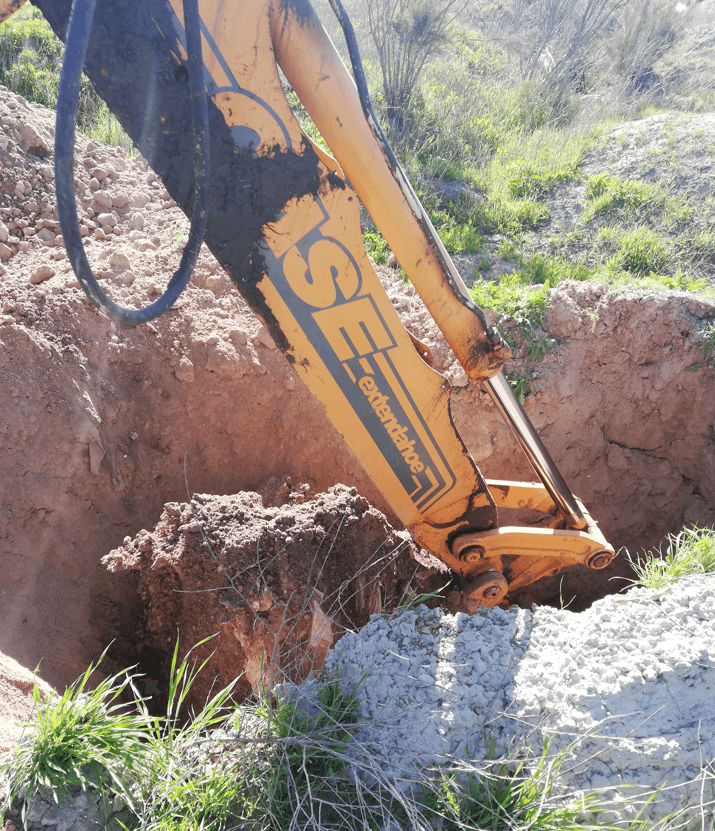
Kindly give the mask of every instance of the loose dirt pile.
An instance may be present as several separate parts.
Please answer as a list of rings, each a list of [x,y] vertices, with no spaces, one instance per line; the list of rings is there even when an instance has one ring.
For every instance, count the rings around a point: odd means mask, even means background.
[[[0,439],[3,451],[0,460],[0,651],[32,669],[41,661],[43,678],[59,686],[75,679],[114,637],[123,656],[143,614],[134,573],[108,573],[100,559],[143,529],[153,529],[166,503],[184,503],[188,493],[223,494],[260,490],[271,478],[308,484],[316,494],[340,482],[353,487],[390,518],[389,509],[336,432],[208,251],[203,249],[192,283],[175,307],[153,324],[134,329],[119,327],[99,315],[78,288],[59,237],[52,179],[53,114],[0,88]],[[567,479],[615,546],[652,547],[685,522],[715,522],[714,375],[698,342],[715,319],[715,304],[686,293],[638,297],[610,293],[604,285],[561,284],[554,292],[547,325],[559,344],[541,362],[525,407]],[[90,262],[115,301],[144,306],[162,290],[179,261],[188,223],[144,161],[77,136],[75,168],[80,219]],[[531,480],[534,475],[481,389],[464,387],[466,381],[412,288],[383,268],[381,278],[407,327],[434,350],[436,365],[458,388],[452,396],[454,421],[483,471],[492,478]],[[521,600],[570,601],[576,609],[614,588],[607,580],[624,569],[618,562],[596,579],[582,571],[545,582]],[[522,348],[511,368],[520,369],[526,357]],[[150,650],[138,659],[153,661]]]
[[[347,751],[357,772],[380,772],[388,778],[402,784],[418,781],[420,770],[462,771],[491,757],[502,758],[508,754],[526,761],[526,769],[537,769],[546,744],[556,783],[571,794],[597,791],[620,828],[633,828],[636,815],[667,827],[712,828],[714,807],[715,711],[707,705],[715,690],[715,604],[713,575],[689,577],[664,589],[636,589],[624,596],[611,596],[598,601],[582,614],[551,608],[492,610],[483,615],[444,615],[441,610],[421,608],[388,618],[376,617],[360,632],[346,635],[329,654],[326,666],[329,673],[338,673],[346,692],[355,691],[362,720]],[[298,699],[311,703],[311,683],[300,689]]]
[[[198,711],[203,707],[215,682],[224,687],[241,675],[236,691],[238,700],[282,681],[303,679],[323,664],[328,650],[345,631],[361,629],[372,615],[383,611],[383,598],[406,598],[410,582],[420,570],[409,554],[417,552],[406,532],[394,532],[383,516],[353,489],[340,485],[310,500],[303,489],[293,492],[284,484],[265,505],[260,495],[251,492],[227,496],[195,495],[190,504],[168,503],[154,532],[143,532],[103,559],[110,572],[129,571],[139,573],[138,592],[147,615],[136,633],[156,654],[154,681],[164,685],[179,626],[185,648],[211,635],[217,635],[195,653],[202,658],[214,652],[210,671],[198,678],[189,699]]]

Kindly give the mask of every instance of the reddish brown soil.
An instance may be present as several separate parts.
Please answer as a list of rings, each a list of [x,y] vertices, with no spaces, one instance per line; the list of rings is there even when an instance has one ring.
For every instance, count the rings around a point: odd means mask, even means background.
[[[390,516],[383,499],[209,253],[202,253],[193,282],[174,309],[153,324],[134,329],[119,327],[99,315],[77,287],[58,236],[51,169],[52,114],[0,89],[0,124],[8,144],[0,150],[0,428],[0,651],[29,669],[41,662],[42,677],[56,686],[74,680],[113,637],[119,636],[118,654],[124,654],[145,613],[135,573],[108,573],[101,559],[124,540],[156,525],[166,503],[186,503],[189,493],[224,494],[261,490],[269,480],[288,476],[320,493],[340,482],[352,487]],[[685,522],[715,523],[714,376],[697,341],[715,318],[715,304],[688,294],[641,296],[614,295],[601,285],[560,284],[548,315],[550,334],[561,342],[534,367],[539,377],[525,407],[574,491],[582,498],[612,544],[636,550],[656,545]],[[78,137],[76,169],[79,207],[90,260],[114,298],[126,304],[146,304],[165,284],[179,260],[185,220],[143,161]],[[534,475],[481,389],[467,388],[453,394],[453,415],[461,433],[487,477],[529,480]],[[413,291],[385,269],[382,280],[409,329],[433,349],[438,368],[461,388],[462,373]],[[567,601],[575,593],[581,606],[609,589],[606,580],[620,569],[616,564],[589,586],[582,573],[549,581],[521,600]],[[293,578],[274,577],[281,591],[298,584],[315,551],[307,546],[304,561],[292,555]],[[152,615],[162,615],[165,647],[180,621],[152,606]],[[166,515],[151,538],[170,527],[179,540],[178,517]],[[365,533],[392,534],[376,517]],[[179,559],[161,550],[168,577]],[[214,598],[214,612],[224,614],[226,606]]]
[[[216,635],[194,653],[202,658],[215,653],[210,669],[198,678],[189,702],[200,708],[216,682],[221,688],[240,676],[235,693],[241,699],[260,688],[269,689],[278,681],[298,681],[323,664],[327,651],[346,629],[360,629],[372,614],[383,610],[383,598],[406,598],[409,585],[420,585],[424,571],[409,556],[415,550],[406,532],[395,532],[378,511],[354,491],[341,484],[311,500],[303,488],[293,492],[286,482],[264,501],[259,494],[244,492],[229,496],[195,495],[190,504],[168,503],[153,534],[145,531],[103,559],[111,572],[128,571],[139,574],[139,594],[146,619],[141,621],[135,642],[155,654],[154,681],[164,685],[177,634],[182,633],[180,655],[203,638]]]

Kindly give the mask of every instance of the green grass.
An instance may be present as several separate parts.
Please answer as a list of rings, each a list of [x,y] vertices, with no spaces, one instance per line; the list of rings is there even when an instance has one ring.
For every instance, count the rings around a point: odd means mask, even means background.
[[[517,271],[510,274],[504,274],[499,282],[485,281],[475,282],[470,290],[471,297],[481,308],[494,310],[502,316],[517,319],[524,317],[535,323],[542,323],[547,305],[549,284],[545,283],[537,285],[533,284],[523,272]]]
[[[664,553],[660,550],[657,556],[651,555],[641,558],[628,555],[639,584],[647,588],[663,588],[685,576],[715,572],[715,529],[703,529],[695,527],[685,529],[678,534],[670,536]]]
[[[665,195],[660,187],[646,182],[623,180],[605,173],[601,173],[590,177],[586,188],[586,206],[584,214],[585,221],[589,222],[596,216],[611,213],[623,214],[624,210],[633,211],[647,206],[651,210],[662,208],[665,202]]]
[[[645,228],[638,228],[631,231],[625,231],[618,236],[616,253],[610,258],[607,264],[607,271],[612,273],[627,272],[634,277],[642,277],[652,274],[658,274],[665,270],[671,256],[671,248],[669,242],[662,235]]]
[[[598,141],[600,130],[580,131],[561,131],[555,128],[545,127],[526,135],[517,131],[502,143],[487,165],[474,176],[475,183],[485,194],[484,231],[504,233],[513,236],[536,228],[549,217],[549,209],[544,197],[557,185],[579,178],[581,164],[586,154]]]
[[[40,11],[27,3],[0,25],[0,83],[28,100],[52,109],[56,108],[60,72],[64,51],[64,45],[54,34]],[[76,122],[78,129],[90,138],[115,146],[121,145],[129,152],[133,152],[133,144],[118,122],[95,92],[88,78],[82,75]]]
[[[382,236],[378,231],[372,231],[364,233],[363,238],[367,254],[374,260],[377,265],[386,265],[390,252],[389,246]]]
[[[429,787],[423,786],[424,801],[428,818],[445,831],[463,831],[467,829],[479,829],[483,831],[500,831],[512,828],[532,829],[536,831],[580,831],[591,826],[583,821],[586,814],[599,814],[599,802],[596,794],[584,794],[583,800],[557,800],[552,790],[553,778],[568,753],[556,757],[550,756],[548,742],[541,753],[528,768],[524,761],[501,760],[492,762],[494,744],[492,740],[487,755],[487,763],[477,776],[470,772],[459,780],[457,776],[441,774]]]
[[[131,670],[110,677],[93,690],[88,687],[93,666],[60,697],[45,702],[35,687],[37,719],[26,731],[18,747],[0,766],[0,781],[6,780],[0,822],[12,805],[25,809],[35,793],[46,787],[61,805],[73,785],[100,792],[100,804],[108,808],[120,794],[128,807],[122,816],[127,831],[226,831],[243,828],[277,831],[312,828],[316,831],[379,831],[384,828],[423,831],[437,827],[450,831],[526,829],[546,831],[613,827],[597,819],[605,808],[598,793],[567,793],[555,784],[568,752],[553,756],[546,743],[533,754],[527,746],[512,757],[494,759],[494,742],[489,743],[485,759],[458,763],[441,771],[423,771],[408,790],[385,778],[366,746],[347,756],[346,750],[359,725],[357,687],[346,690],[336,676],[319,681],[309,709],[287,689],[275,697],[267,690],[254,705],[231,703],[232,684],[216,694],[197,715],[183,713],[186,696],[206,663],[191,663],[191,652],[179,663],[178,641],[173,656],[165,716],[151,716],[135,685]],[[118,701],[127,692],[133,700],[132,707]]]
[[[108,678],[92,689],[89,680],[98,665],[90,665],[84,675],[59,696],[44,700],[35,683],[33,691],[36,715],[8,760],[0,764],[0,778],[6,777],[0,821],[22,793],[23,820],[28,800],[44,788],[49,790],[58,804],[66,804],[71,787],[98,788],[107,801],[121,795],[137,819],[132,826],[144,829],[190,829],[219,827],[216,820],[227,814],[231,793],[237,798],[242,782],[233,772],[196,765],[196,749],[210,729],[225,720],[227,706],[235,682],[217,694],[198,715],[181,724],[180,711],[195,678],[205,664],[189,666],[190,651],[181,663],[177,663],[178,640],[173,658],[165,717],[151,716],[134,683],[136,678],[131,669]]]
[[[624,180],[606,173],[590,176],[587,184],[584,217],[586,223],[591,222],[595,217],[608,215],[624,220],[634,215],[642,222],[646,218],[659,218],[666,227],[680,226],[692,220],[693,210],[687,204],[669,194],[662,186],[642,181]]]
[[[313,715],[306,714],[295,700],[288,698],[274,707],[269,706],[270,697],[266,696],[257,712],[271,724],[271,734],[279,741],[275,748],[274,764],[269,767],[266,778],[265,809],[275,828],[316,826],[325,829],[362,828],[367,809],[374,806],[373,801],[362,798],[358,788],[346,775],[345,747],[351,738],[358,720],[357,710],[359,702],[354,688],[348,695],[343,692],[337,678],[332,678],[318,689],[318,713]]]
[[[551,288],[564,279],[591,280],[646,290],[701,290],[707,287],[715,260],[715,237],[707,208],[691,197],[684,199],[662,184],[622,179],[610,172],[591,176],[586,183],[586,198],[581,227],[553,235],[550,249],[531,256],[521,249],[538,243],[538,233],[550,217],[550,201],[559,187],[580,180],[582,163],[589,153],[603,145],[613,128],[624,119],[637,119],[668,111],[668,107],[655,107],[647,97],[635,97],[629,104],[607,97],[619,87],[615,78],[591,79],[590,86],[601,83],[598,107],[589,111],[586,99],[522,77],[497,43],[472,30],[455,29],[450,46],[425,68],[405,113],[403,130],[389,136],[449,253],[482,254],[487,236],[501,234],[520,251],[517,261],[524,286],[548,282]],[[482,287],[476,290],[488,308],[501,307],[503,296],[513,293],[513,282],[500,291]],[[457,199],[441,196],[439,182],[444,180],[464,182],[465,190]],[[373,66],[369,78],[379,106],[379,67]],[[676,152],[672,141],[668,153]]]
[[[138,776],[132,779],[129,803],[137,821],[131,825],[146,831],[191,831],[195,829],[221,829],[234,820],[249,818],[255,807],[254,801],[246,796],[246,782],[239,760],[232,759],[222,760],[222,764],[208,764],[202,746],[211,730],[225,722],[226,714],[237,679],[216,694],[199,713],[187,716],[181,710],[198,674],[210,660],[211,655],[201,663],[189,665],[191,652],[211,639],[207,638],[197,644],[178,662],[179,643],[177,639],[172,659],[165,717],[150,717],[144,700],[136,695],[134,700],[140,725],[147,724],[138,744],[141,766]]]
[[[139,770],[145,756],[142,743],[149,722],[142,714],[129,713],[120,698],[127,691],[135,692],[131,672],[121,673],[106,679],[93,689],[89,689],[89,680],[97,665],[90,665],[84,674],[59,697],[45,700],[35,684],[33,690],[36,719],[31,732],[25,732],[10,762],[0,766],[0,771],[9,770],[4,810],[21,790],[32,796],[41,787],[50,789],[59,804],[65,800],[71,787],[80,786],[85,790],[92,782],[103,781],[112,791],[128,797],[127,772]]]

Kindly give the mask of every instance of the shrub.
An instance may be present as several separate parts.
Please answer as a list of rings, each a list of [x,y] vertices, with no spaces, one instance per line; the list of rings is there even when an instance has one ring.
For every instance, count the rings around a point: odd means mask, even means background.
[[[448,40],[447,34],[449,25],[464,6],[464,0],[367,0],[368,27],[378,56],[382,73],[384,98],[391,122],[401,124],[403,107],[412,93],[420,73],[425,64]]]
[[[660,85],[660,78],[653,66],[674,46],[685,23],[685,16],[678,10],[676,2],[666,3],[656,0],[633,0],[622,7],[612,34],[605,43],[610,63],[630,94],[646,93]]]
[[[587,79],[586,74],[593,65],[599,39],[612,23],[617,12],[628,4],[625,0],[535,0],[529,3],[519,0],[507,0],[503,3],[484,6],[477,24],[512,55],[522,77],[529,79],[541,77],[553,88],[573,89],[581,93],[586,91]]]

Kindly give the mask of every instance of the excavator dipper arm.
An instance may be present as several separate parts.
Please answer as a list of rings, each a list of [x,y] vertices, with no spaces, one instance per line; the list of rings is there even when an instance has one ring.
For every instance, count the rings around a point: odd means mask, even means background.
[[[307,0],[198,0],[210,137],[210,168],[205,242],[271,332],[277,343],[418,544],[434,553],[461,577],[466,606],[500,603],[510,586],[516,589],[575,562],[602,569],[614,554],[581,504],[574,499],[500,373],[510,350],[474,303],[418,200],[366,112],[356,87]],[[191,217],[194,191],[186,36],[182,0],[98,0],[85,63],[86,73],[180,207]],[[484,382],[545,484],[486,483],[454,427],[450,414],[448,382],[428,365],[426,351],[404,329],[365,253],[360,231],[358,196],[383,234],[472,382]],[[561,512],[563,528],[499,528],[498,509],[523,506]],[[334,154],[334,158],[316,147],[303,132],[282,90],[279,64]],[[65,37],[72,0],[34,0],[58,35]],[[0,18],[18,5],[17,0],[0,0]]]

